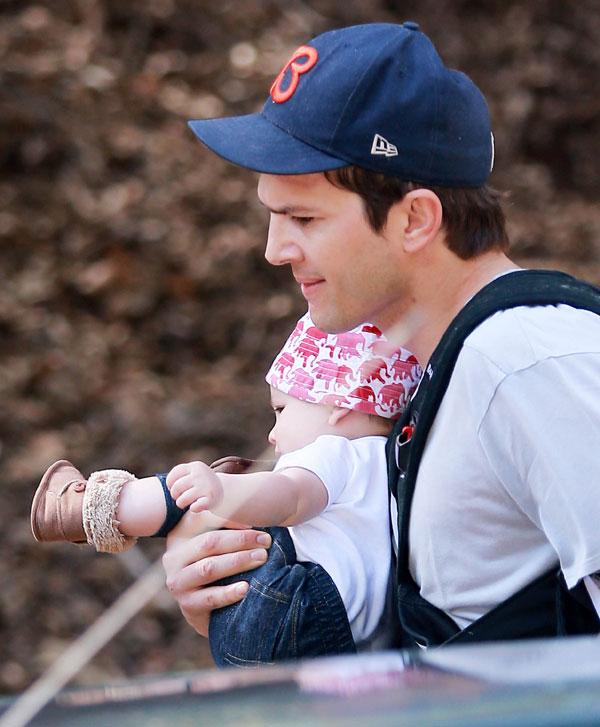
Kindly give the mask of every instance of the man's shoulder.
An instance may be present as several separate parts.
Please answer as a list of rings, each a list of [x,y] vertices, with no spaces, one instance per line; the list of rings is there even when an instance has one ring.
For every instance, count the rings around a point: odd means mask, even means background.
[[[485,358],[506,373],[526,368],[540,361],[577,354],[600,354],[600,315],[562,304],[542,306],[521,306],[496,313],[486,320],[467,337],[464,345],[466,354]]]

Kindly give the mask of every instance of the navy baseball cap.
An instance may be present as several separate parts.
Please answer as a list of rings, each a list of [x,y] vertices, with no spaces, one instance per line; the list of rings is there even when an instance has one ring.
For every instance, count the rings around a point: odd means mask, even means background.
[[[296,50],[271,86],[270,95],[260,112],[243,116],[189,121],[190,127],[205,145],[226,160],[255,171],[273,174],[297,174],[326,171],[351,165],[426,184],[453,187],[479,187],[486,182],[493,164],[493,140],[486,101],[476,85],[464,74],[446,67],[428,37],[412,21],[401,24],[364,24],[323,33]]]

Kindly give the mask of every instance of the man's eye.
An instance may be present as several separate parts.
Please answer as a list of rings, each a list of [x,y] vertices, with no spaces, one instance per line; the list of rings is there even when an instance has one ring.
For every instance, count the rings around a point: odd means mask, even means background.
[[[309,225],[314,219],[314,217],[292,216],[292,220],[298,225],[303,227]]]

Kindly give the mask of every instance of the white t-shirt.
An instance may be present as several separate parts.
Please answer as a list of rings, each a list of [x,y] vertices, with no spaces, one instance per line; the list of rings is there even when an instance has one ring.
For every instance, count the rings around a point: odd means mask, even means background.
[[[323,482],[328,494],[328,504],[320,515],[304,523],[290,527],[289,531],[295,547],[298,561],[309,561],[321,565],[331,577],[339,592],[347,612],[354,639],[357,643],[369,639],[378,626],[385,607],[391,559],[391,541],[389,525],[389,502],[385,449],[386,437],[372,436],[350,440],[340,436],[324,435],[300,450],[281,456],[273,470],[278,471],[291,467],[301,467],[314,473]]]
[[[465,342],[427,442],[416,485],[409,532],[411,572],[424,598],[449,614],[463,628],[560,561],[569,588],[589,573],[600,569],[600,317],[589,312],[561,306],[520,307],[495,314],[476,329]]]

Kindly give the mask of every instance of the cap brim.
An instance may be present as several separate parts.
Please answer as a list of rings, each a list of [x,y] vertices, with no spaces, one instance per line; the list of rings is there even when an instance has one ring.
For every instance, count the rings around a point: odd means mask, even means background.
[[[197,137],[211,150],[226,160],[244,168],[267,174],[301,174],[326,171],[347,166],[349,162],[332,156],[292,136],[269,121],[260,113],[247,115],[204,120],[190,120],[188,124]]]

